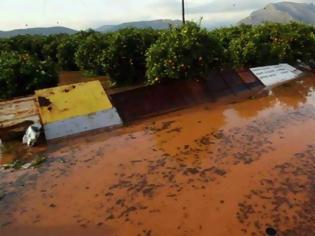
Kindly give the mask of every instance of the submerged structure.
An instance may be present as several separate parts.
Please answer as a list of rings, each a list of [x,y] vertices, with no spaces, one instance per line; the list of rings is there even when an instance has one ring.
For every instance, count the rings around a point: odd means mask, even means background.
[[[36,91],[36,99],[38,104],[40,117],[44,128],[45,135],[47,140],[55,139],[77,134],[84,132],[102,128],[107,128],[121,125],[122,122],[116,110],[112,105],[107,95],[99,81],[94,81],[92,82],[75,84],[67,86],[64,86]]]
[[[303,75],[303,72],[293,67],[288,64],[281,64],[277,65],[268,66],[252,68],[250,70],[264,85],[267,89],[271,89],[272,88],[288,82],[292,80],[296,79]]]
[[[208,77],[202,80],[171,81],[150,86],[142,86],[128,90],[111,91],[107,94],[99,81],[74,84],[35,91],[35,97],[0,102],[0,128],[9,129],[23,124],[22,129],[24,134],[26,128],[40,119],[47,140],[51,140],[79,134],[88,131],[119,126],[141,119],[159,115],[204,103],[235,102],[263,94],[261,92],[298,78],[304,75],[304,69],[300,70],[287,64],[266,66],[240,70],[228,70],[209,73]],[[0,135],[3,139],[5,135]]]

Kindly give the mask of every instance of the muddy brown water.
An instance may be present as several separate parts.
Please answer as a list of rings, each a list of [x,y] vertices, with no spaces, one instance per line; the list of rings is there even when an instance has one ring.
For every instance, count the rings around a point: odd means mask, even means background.
[[[110,86],[109,83],[109,78],[106,76],[88,76],[84,75],[84,72],[80,71],[61,71],[59,75],[59,86],[68,85],[77,83],[88,82],[97,80],[101,82],[102,85],[106,88]]]
[[[31,161],[37,156],[45,153],[47,149],[47,147],[43,140],[35,147],[29,147],[26,145],[22,144],[22,139],[14,139],[9,141],[5,141],[3,145],[0,149],[0,165],[8,164],[12,163],[16,161],[21,161],[22,163],[26,163]]]
[[[208,104],[142,121],[127,127],[112,131],[92,134],[51,144],[47,148],[46,155],[49,159],[37,169],[13,171],[7,170],[0,170],[0,236],[36,235],[117,236],[135,235],[146,236],[170,235],[175,236],[190,235],[221,236],[266,235],[266,230],[275,229],[279,235],[298,236],[312,236],[315,231],[315,94],[315,78],[307,78],[303,81],[295,82],[275,89],[272,95],[235,104],[213,106]]]

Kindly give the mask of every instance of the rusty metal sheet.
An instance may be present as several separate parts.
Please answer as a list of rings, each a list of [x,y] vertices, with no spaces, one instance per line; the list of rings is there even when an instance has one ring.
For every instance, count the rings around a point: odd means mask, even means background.
[[[216,71],[209,73],[209,74],[206,79],[207,88],[209,93],[211,93],[215,100],[217,100],[224,97],[233,96],[234,94],[233,90],[231,88],[228,84],[223,78],[222,76],[222,72]]]
[[[112,94],[111,97],[113,104],[117,109],[120,115],[125,122],[128,122],[150,116],[157,115],[187,107],[207,101],[212,100],[211,94],[207,91],[207,87],[205,81],[200,81],[191,80],[187,81],[172,81],[168,83],[145,87],[123,92]]]
[[[242,80],[234,70],[226,70],[228,71],[224,71],[221,73],[223,78],[234,93],[236,95],[239,93],[243,92],[248,90],[248,89],[245,84]]]
[[[38,110],[36,106],[35,99],[32,95],[31,97],[20,98],[11,100],[1,101],[0,102],[0,129],[13,127],[26,122],[39,122],[39,115]]]
[[[131,122],[146,117],[163,114],[164,113],[181,109],[206,102],[212,101],[216,101],[219,99],[232,99],[245,98],[253,95],[254,91],[249,88],[235,71],[225,71],[221,72],[214,72],[210,73],[205,80],[195,81],[197,80],[171,81],[167,83],[144,87],[142,87],[127,91],[123,91],[111,94],[111,100],[119,113],[124,122]]]
[[[237,72],[240,77],[247,86],[252,89],[257,90],[259,88],[263,88],[264,86],[261,82],[261,81],[257,79],[257,78],[251,71],[247,69],[248,70],[243,69],[245,70],[238,70]]]

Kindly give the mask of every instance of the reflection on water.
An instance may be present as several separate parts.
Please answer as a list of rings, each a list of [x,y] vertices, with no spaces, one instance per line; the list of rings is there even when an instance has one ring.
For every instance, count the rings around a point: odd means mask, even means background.
[[[280,235],[311,235],[315,231],[314,164],[315,151],[314,138],[315,131],[314,78],[308,78],[300,82],[296,82],[274,89],[271,96],[228,105],[215,105],[208,104],[140,122],[131,126],[110,132],[95,134],[50,145],[46,155],[49,161],[36,170],[26,170],[16,172],[0,171],[0,235],[9,235],[89,235],[208,235],[221,236],[264,235],[267,228],[275,228]]]

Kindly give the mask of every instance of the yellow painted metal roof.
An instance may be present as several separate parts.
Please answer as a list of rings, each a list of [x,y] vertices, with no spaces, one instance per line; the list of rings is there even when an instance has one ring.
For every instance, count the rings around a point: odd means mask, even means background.
[[[37,101],[39,105],[40,114],[43,124],[51,123],[80,116],[87,115],[101,111],[107,110],[112,108],[112,105],[101,84],[99,81],[94,81],[92,82],[82,83],[46,89],[35,91]]]

